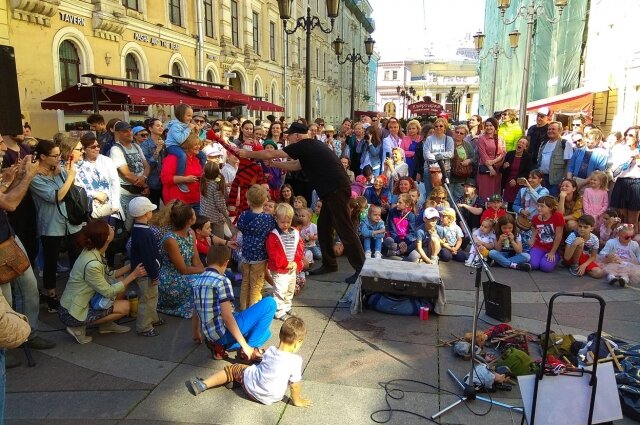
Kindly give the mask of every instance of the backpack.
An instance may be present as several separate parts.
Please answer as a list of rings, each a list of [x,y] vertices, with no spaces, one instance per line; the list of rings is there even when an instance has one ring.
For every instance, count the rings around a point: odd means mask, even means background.
[[[82,187],[72,184],[63,200],[66,208],[67,216],[63,213],[58,200],[58,190],[55,191],[56,206],[60,214],[72,225],[80,225],[91,220],[91,216],[93,211],[93,205],[87,194],[86,190]]]

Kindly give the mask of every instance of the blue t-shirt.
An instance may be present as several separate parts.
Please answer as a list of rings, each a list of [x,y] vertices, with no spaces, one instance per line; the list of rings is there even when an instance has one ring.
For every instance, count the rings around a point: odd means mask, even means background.
[[[241,213],[237,225],[238,230],[242,232],[243,241],[242,248],[242,255],[245,261],[249,263],[261,262],[267,259],[266,245],[265,244],[267,235],[275,228],[276,224],[275,218],[272,215],[264,213],[255,213],[250,210],[246,210]]]

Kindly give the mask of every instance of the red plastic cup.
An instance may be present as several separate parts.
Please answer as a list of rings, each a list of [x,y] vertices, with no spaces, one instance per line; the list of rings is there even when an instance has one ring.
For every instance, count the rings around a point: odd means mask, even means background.
[[[420,310],[419,314],[420,320],[424,320],[425,321],[429,319],[429,307],[421,307]]]

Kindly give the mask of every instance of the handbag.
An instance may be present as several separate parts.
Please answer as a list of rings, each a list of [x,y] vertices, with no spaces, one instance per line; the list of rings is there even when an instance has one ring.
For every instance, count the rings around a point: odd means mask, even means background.
[[[88,197],[86,190],[82,187],[72,184],[66,194],[63,200],[66,208],[66,216],[62,211],[58,197],[58,190],[55,191],[56,206],[59,213],[73,225],[80,225],[91,220],[93,209],[92,201]]]
[[[469,178],[472,174],[473,168],[473,164],[465,165],[462,164],[463,160],[461,160],[457,153],[457,150],[454,150],[454,156],[452,162],[452,172],[453,176],[459,178],[464,179]]]
[[[489,167],[483,164],[479,166],[478,170],[478,174],[485,175],[489,175],[490,173]]]
[[[25,272],[30,266],[29,260],[25,253],[17,243],[12,235],[5,241],[0,244],[0,284],[4,284],[10,282]]]
[[[486,315],[495,319],[501,322],[509,322],[511,319],[511,287],[497,282],[483,282],[483,291]]]

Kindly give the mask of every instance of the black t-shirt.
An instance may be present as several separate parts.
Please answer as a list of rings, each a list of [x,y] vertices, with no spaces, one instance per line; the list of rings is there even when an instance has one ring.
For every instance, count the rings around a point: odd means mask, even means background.
[[[336,154],[320,141],[313,139],[305,139],[285,147],[283,151],[292,158],[300,161],[301,166],[320,198],[339,188],[350,188],[350,182],[347,174]]]
[[[528,150],[531,154],[534,163],[537,163],[538,157],[538,152],[540,148],[544,143],[548,141],[548,137],[547,132],[549,124],[547,124],[542,127],[538,127],[537,125],[534,125],[529,128],[527,132],[527,136],[529,139],[529,145]]]

